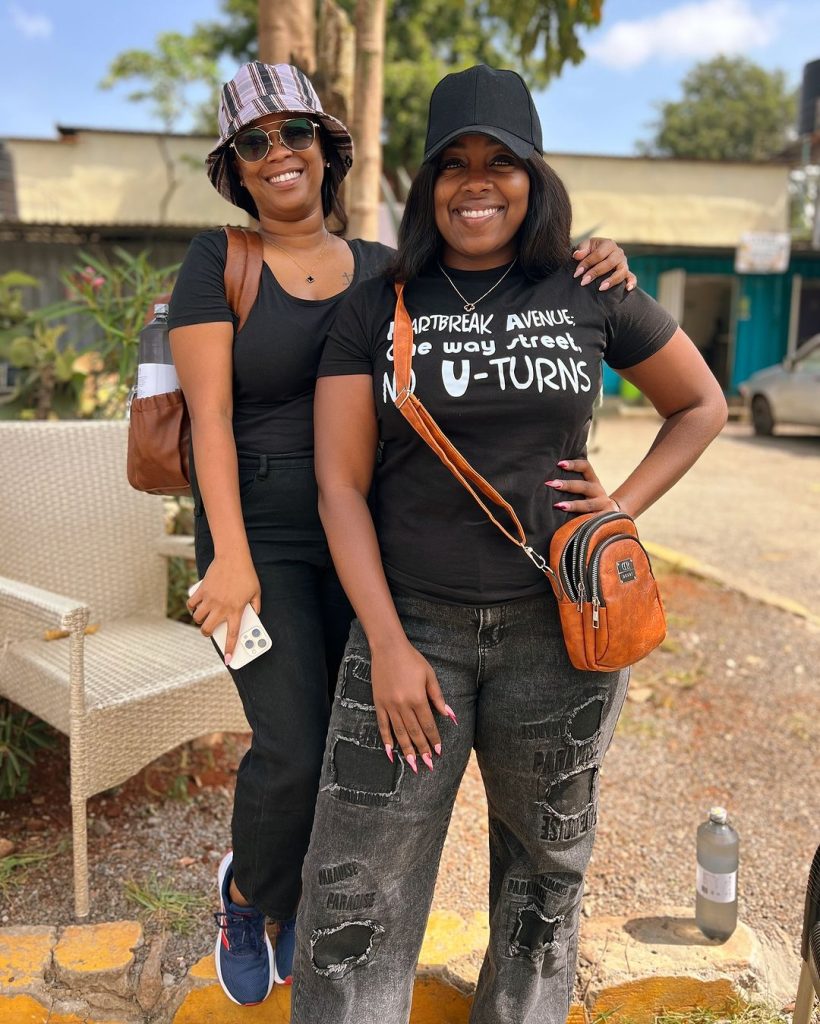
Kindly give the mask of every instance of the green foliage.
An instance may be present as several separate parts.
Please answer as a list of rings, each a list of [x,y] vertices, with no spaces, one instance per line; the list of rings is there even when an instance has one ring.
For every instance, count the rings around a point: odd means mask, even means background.
[[[150,263],[150,252],[146,250],[134,255],[119,247],[114,249],[112,258],[96,257],[81,252],[76,266],[63,276],[71,304],[63,309],[91,319],[100,329],[102,337],[95,347],[102,361],[100,373],[114,375],[119,398],[124,398],[133,383],[136,368],[139,333],[144,323],[146,312],[157,298],[171,292],[178,264],[157,268]],[[60,311],[53,308],[48,313],[53,316]]]
[[[37,279],[22,273],[13,271],[0,276],[0,360],[16,369],[14,392],[3,399],[3,411],[24,418],[46,419],[57,408],[68,411],[75,405],[83,388],[85,375],[75,365],[77,354],[73,348],[61,344],[61,338],[65,331],[65,325],[48,323],[25,309],[22,296],[25,289],[39,286]]]
[[[769,71],[744,58],[720,56],[712,60],[697,64],[682,82],[683,97],[680,101],[661,103],[652,138],[638,147],[642,153],[680,158],[749,161],[766,161],[782,152],[792,137],[796,111],[796,94],[788,88],[785,72]]]
[[[23,301],[23,289],[39,287],[39,281],[35,278],[19,271],[12,271],[0,275],[0,339],[11,329],[15,328],[26,319],[27,314]]]
[[[36,754],[40,751],[54,746],[54,741],[48,726],[27,712],[13,709],[9,701],[0,701],[0,799],[9,799],[25,792],[28,785],[31,766],[35,763]]]
[[[109,89],[122,82],[135,79],[143,80],[146,85],[131,92],[127,99],[137,102],[148,102],[166,130],[170,132],[179,119],[192,106],[186,91],[191,84],[204,83],[212,91],[219,86],[219,71],[212,51],[205,40],[198,35],[186,36],[173,31],[158,35],[154,52],[135,49],[126,51],[115,58],[99,87]]]
[[[50,859],[55,853],[30,853],[28,854],[12,854],[0,859],[0,893],[3,897],[8,898],[12,890],[20,888],[24,881],[27,869],[34,865]]]
[[[388,7],[389,30],[386,35],[384,109],[385,133],[385,165],[388,170],[417,167],[422,155],[429,96],[435,83],[445,74],[480,62],[520,70],[531,86],[543,86],[561,71],[567,61],[577,64],[585,57],[578,38],[578,29],[598,26],[604,0],[456,0],[391,0]],[[208,54],[213,60],[226,55],[241,63],[258,57],[257,24],[258,0],[222,0],[220,21],[197,24],[189,39],[193,52]],[[199,130],[215,131],[216,98],[195,115]],[[141,51],[144,68],[162,68],[161,35],[152,66],[147,59],[153,55]],[[356,0],[338,0],[339,6],[352,16]]]
[[[22,303],[22,289],[38,285],[37,280],[16,272],[0,276],[0,358],[18,369],[14,393],[3,401],[3,411],[24,418],[121,416],[136,372],[139,333],[151,303],[171,292],[178,264],[157,268],[152,265],[148,250],[135,255],[116,247],[111,258],[79,253],[79,261],[61,276],[67,291],[67,300],[27,312]],[[63,340],[69,316],[92,322],[97,328],[94,341],[80,352]]]
[[[83,390],[86,375],[76,364],[78,353],[71,345],[59,345],[66,328],[64,324],[48,324],[42,321],[29,320],[20,325],[16,332],[9,332],[5,341],[0,343],[0,357],[19,371],[15,380],[15,391],[7,404],[16,409],[20,417],[43,420],[55,413],[70,414],[75,409]]]

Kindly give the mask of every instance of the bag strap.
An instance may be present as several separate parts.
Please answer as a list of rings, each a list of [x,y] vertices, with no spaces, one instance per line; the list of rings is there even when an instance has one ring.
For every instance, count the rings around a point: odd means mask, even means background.
[[[257,297],[260,283],[263,260],[263,245],[261,235],[256,231],[236,227],[224,226],[228,244],[224,275],[225,289],[229,305],[238,317],[237,333],[244,325]]]
[[[495,526],[514,544],[521,549],[536,566],[547,575],[554,589],[558,583],[557,577],[545,559],[530,546],[523,527],[513,507],[468,461],[451,442],[419,399],[411,391],[412,356],[414,340],[412,322],[404,304],[404,283],[396,282],[395,289],[397,298],[394,316],[393,353],[395,380],[395,406],[411,426],[435,453],[444,465],[466,489]],[[514,527],[515,535],[496,518],[481,495],[506,512]]]

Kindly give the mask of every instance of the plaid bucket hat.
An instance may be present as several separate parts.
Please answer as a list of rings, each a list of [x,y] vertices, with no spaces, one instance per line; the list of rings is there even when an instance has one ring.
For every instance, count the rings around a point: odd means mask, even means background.
[[[346,174],[353,161],[353,142],[349,131],[341,121],[324,112],[318,96],[308,77],[296,67],[286,64],[269,65],[258,61],[253,61],[242,66],[231,80],[223,86],[218,114],[219,142],[206,158],[207,175],[217,191],[230,202],[256,217],[256,211],[252,200],[240,187],[236,176],[231,170],[228,145],[237,132],[259,117],[273,113],[304,113],[317,118],[329,136],[340,157]]]

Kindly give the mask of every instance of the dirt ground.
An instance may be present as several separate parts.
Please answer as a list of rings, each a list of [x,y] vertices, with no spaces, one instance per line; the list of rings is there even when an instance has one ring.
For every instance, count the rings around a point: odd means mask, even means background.
[[[741,838],[740,915],[750,926],[785,936],[797,948],[808,868],[820,836],[820,764],[817,753],[817,724],[820,719],[820,630],[803,620],[688,576],[664,573],[662,587],[670,624],[668,641],[633,671],[630,695],[602,771],[598,837],[587,883],[586,914],[644,913],[661,906],[694,904],[695,829],[713,803],[725,804]],[[140,917],[149,933],[169,927],[164,969],[178,976],[212,947],[216,867],[229,842],[232,781],[248,737],[227,735],[214,745],[201,741],[169,753],[122,786],[89,801],[89,833],[93,921]],[[56,736],[56,747],[38,760],[27,795],[0,803],[0,838],[15,844],[11,857],[0,860],[0,923],[5,924],[67,924],[73,920],[67,742]],[[443,860],[434,906],[469,913],[487,906],[486,809],[479,774],[471,763],[460,794]]]

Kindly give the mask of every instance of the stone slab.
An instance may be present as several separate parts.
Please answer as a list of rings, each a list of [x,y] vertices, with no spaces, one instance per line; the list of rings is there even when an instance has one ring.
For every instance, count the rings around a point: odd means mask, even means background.
[[[59,980],[69,987],[83,991],[102,989],[125,998],[130,992],[129,972],[134,962],[134,951],[143,944],[142,926],[135,920],[99,924],[71,926],[64,929],[54,950],[54,965]]]
[[[26,991],[42,984],[44,971],[50,966],[52,954],[56,939],[56,929],[48,927],[21,926],[0,929],[0,993],[9,994]]]
[[[635,999],[651,1002],[663,987],[671,996],[673,990],[682,992],[679,1003],[684,1010],[692,1005],[713,1005],[713,999],[729,989],[724,986],[710,987],[707,983],[729,981],[731,990],[740,995],[751,994],[781,1006],[790,988],[789,962],[792,955],[787,943],[781,943],[783,949],[760,943],[754,932],[741,922],[730,939],[722,943],[707,939],[698,929],[691,910],[676,908],[661,908],[656,913],[632,917],[603,917],[586,919],[582,921],[579,961],[586,994],[586,1005],[596,1011],[601,994],[619,986],[631,986],[622,992],[637,993],[640,987],[646,994]],[[701,983],[702,1001],[693,995],[690,1003],[690,985],[675,985],[675,980]]]
[[[50,1009],[28,995],[17,995],[9,997],[0,997],[0,1020],[9,1024],[85,1024],[88,1020],[87,1014],[82,1015],[53,1013]],[[125,1024],[125,1022],[116,1020],[100,1021],[95,1019],[94,1024]]]

